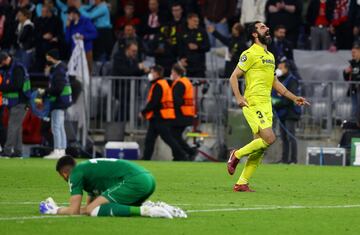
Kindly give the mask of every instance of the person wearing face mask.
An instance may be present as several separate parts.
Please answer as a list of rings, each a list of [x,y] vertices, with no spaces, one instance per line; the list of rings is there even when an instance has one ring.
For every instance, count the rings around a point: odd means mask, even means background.
[[[272,91],[272,101],[274,112],[276,112],[276,115],[280,122],[280,134],[282,142],[282,159],[277,163],[284,163],[286,164],[297,163],[297,142],[295,136],[295,127],[297,122],[300,118],[301,111],[300,107],[295,105],[295,103],[287,99],[276,91]],[[300,91],[299,83],[297,79],[290,71],[289,65],[287,61],[281,61],[278,66],[275,72],[279,80],[288,90],[297,95],[299,95]]]
[[[6,157],[22,157],[22,123],[27,111],[27,105],[31,94],[30,93],[31,86],[27,69],[20,63],[4,52],[0,52],[0,73],[3,80],[0,86],[0,90],[3,94],[3,103],[9,110],[9,114],[8,129],[6,137],[6,142],[1,156]]]
[[[49,154],[50,155],[43,157],[46,159],[58,159],[65,155],[65,151],[67,146],[67,141],[64,123],[65,119],[65,110],[71,105],[72,101],[72,92],[68,76],[67,75],[67,66],[60,60],[59,53],[58,49],[52,49],[46,53],[46,60],[47,64],[46,71],[49,75],[49,84],[47,89],[38,89],[39,95],[45,98],[50,99],[51,121],[51,130],[53,135],[54,145],[54,151]]]
[[[166,144],[171,148],[174,161],[184,161],[188,160],[188,156],[171,134],[170,127],[170,122],[175,119],[175,112],[172,91],[167,81],[163,77],[164,68],[156,64],[151,70],[148,76],[151,86],[148,94],[146,106],[141,112],[139,116],[149,121],[149,125],[145,140],[145,146],[143,160],[150,160],[152,156],[156,139],[159,135]]]
[[[171,86],[173,97],[174,102],[175,114],[176,118],[172,123],[171,132],[175,139],[182,148],[191,156],[195,155],[197,151],[190,147],[187,143],[183,138],[183,133],[186,127],[191,126],[193,123],[194,118],[196,114],[195,105],[193,86],[191,82],[185,75],[185,69],[179,64],[174,64],[172,68],[170,78],[172,82]]]

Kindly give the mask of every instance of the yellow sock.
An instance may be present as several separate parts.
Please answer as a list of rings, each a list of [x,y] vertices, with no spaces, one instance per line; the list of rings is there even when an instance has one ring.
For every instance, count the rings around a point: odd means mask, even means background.
[[[262,138],[259,138],[255,139],[248,144],[238,150],[234,152],[235,157],[239,159],[244,156],[250,155],[250,154],[259,150],[265,149],[269,146]]]
[[[240,185],[244,184],[248,184],[249,180],[256,170],[262,159],[264,154],[264,150],[260,150],[250,154],[245,164],[245,166],[239,179],[236,183]]]

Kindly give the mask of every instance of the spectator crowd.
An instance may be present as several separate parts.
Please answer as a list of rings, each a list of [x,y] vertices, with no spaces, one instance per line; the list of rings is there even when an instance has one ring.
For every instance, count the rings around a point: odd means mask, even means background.
[[[0,49],[13,55],[32,73],[42,73],[45,67],[45,53],[51,49],[58,49],[62,60],[68,60],[77,37],[83,39],[90,71],[93,67],[93,61],[110,61],[112,65],[111,75],[141,75],[150,71],[142,62],[147,57],[154,57],[155,63],[165,68],[164,75],[169,76],[173,64],[178,61],[187,69],[187,75],[191,77],[204,77],[206,72],[205,54],[212,47],[224,46],[228,47],[224,76],[228,77],[240,54],[249,44],[245,33],[248,25],[256,20],[265,21],[276,37],[276,31],[282,35],[276,40],[272,49],[278,59],[285,57],[291,60],[291,50],[295,48],[317,50],[351,49],[353,42],[360,38],[360,3],[355,0],[310,0],[306,1],[294,0],[177,0],[168,1],[160,0],[128,0],[116,1],[94,0],[42,0],[0,0]],[[118,68],[120,62],[128,65]],[[134,55],[129,55],[129,49],[133,51]]]

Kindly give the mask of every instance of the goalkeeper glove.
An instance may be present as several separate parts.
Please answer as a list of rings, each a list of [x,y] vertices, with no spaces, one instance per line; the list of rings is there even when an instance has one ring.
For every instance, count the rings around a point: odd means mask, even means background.
[[[44,201],[40,202],[39,209],[40,213],[43,214],[57,214],[57,212],[59,208],[55,202],[51,197],[49,197]]]

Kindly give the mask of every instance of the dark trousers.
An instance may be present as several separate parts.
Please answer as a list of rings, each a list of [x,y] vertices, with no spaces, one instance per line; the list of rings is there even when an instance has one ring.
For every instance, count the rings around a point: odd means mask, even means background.
[[[186,127],[187,126],[172,126],[171,129],[171,133],[174,138],[176,141],[182,148],[186,153],[190,155],[194,155],[196,152],[195,150],[191,148],[188,144],[183,138],[183,133]]]
[[[152,156],[156,139],[159,135],[166,144],[171,148],[173,157],[174,157],[174,161],[184,161],[188,160],[187,154],[185,152],[176,141],[172,135],[171,134],[170,128],[168,123],[162,121],[154,120],[150,120],[148,130],[145,139],[145,147],[143,160],[150,160]]]
[[[3,123],[3,116],[4,110],[4,106],[0,106],[0,142],[1,148],[5,148],[4,147],[6,140],[6,129]]]
[[[297,163],[297,142],[295,138],[294,139],[295,133],[295,129],[296,121],[294,120],[281,120],[282,126],[280,126],[280,134],[283,145],[282,154],[282,162],[287,163]],[[287,130],[286,132],[284,128],[284,126]],[[292,136],[288,135],[290,133]]]
[[[26,114],[26,105],[24,104],[18,104],[10,108],[9,113],[9,117],[7,134],[6,141],[4,149],[4,154],[7,156],[12,156],[21,157],[22,155],[22,124]]]
[[[94,60],[96,61],[109,60],[109,59],[113,45],[113,37],[112,30],[109,28],[97,28],[98,36],[94,41],[94,47],[93,52]]]

